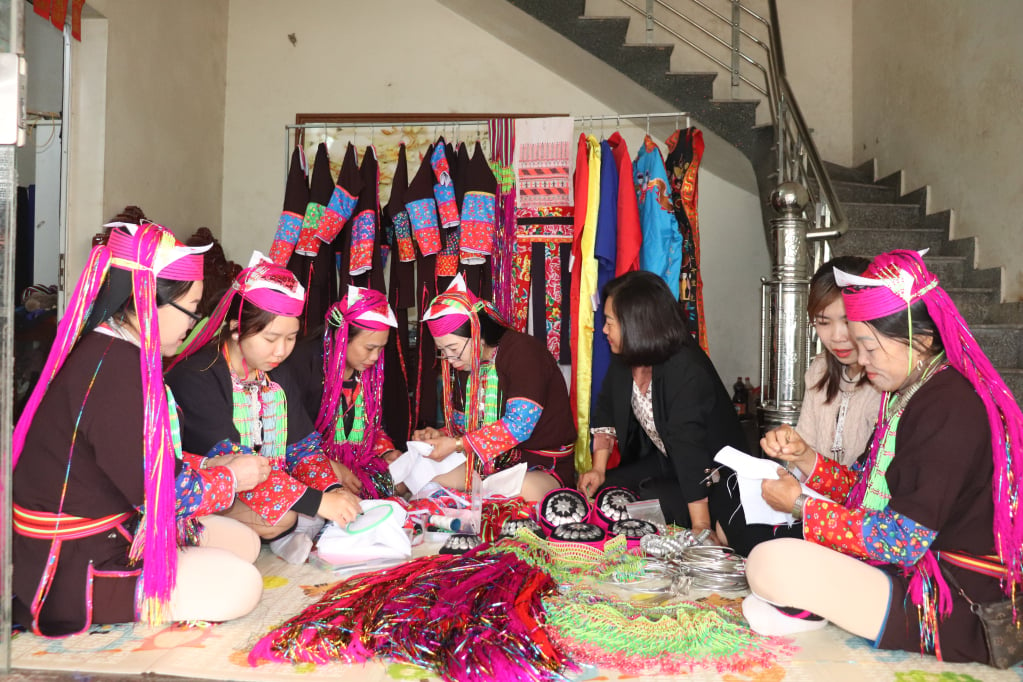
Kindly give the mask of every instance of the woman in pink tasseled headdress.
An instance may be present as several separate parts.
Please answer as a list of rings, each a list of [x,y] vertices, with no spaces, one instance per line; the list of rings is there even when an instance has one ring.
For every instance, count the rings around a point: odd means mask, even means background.
[[[850,468],[826,459],[808,447],[794,430],[781,428],[766,446],[767,454],[795,464],[814,497],[802,492],[796,478],[779,469],[780,479],[763,482],[763,497],[773,507],[803,518],[803,540],[783,539],[760,544],[750,555],[746,570],[753,594],[744,601],[743,610],[754,629],[767,635],[816,628],[827,619],[851,632],[872,640],[877,648],[927,651],[946,661],[991,661],[982,626],[969,602],[990,603],[1019,592],[1023,571],[1023,510],[1019,509],[1018,486],[1023,474],[1023,417],[1013,396],[976,341],[954,304],[915,251],[895,251],[877,256],[862,277],[835,271],[860,360],[872,384],[883,392],[877,427],[867,452]]]
[[[154,223],[135,224],[113,223],[108,242],[94,248],[69,302],[42,375],[16,427],[13,439],[13,591],[13,619],[38,634],[53,636],[80,633],[93,624],[179,620],[227,620],[245,615],[256,606],[262,591],[262,577],[252,565],[259,550],[258,538],[241,524],[209,515],[231,504],[235,492],[256,486],[261,472],[255,458],[243,458],[200,472],[182,461],[176,409],[162,376],[164,358],[173,356],[195,320],[203,288],[203,248],[183,247],[168,230]]]

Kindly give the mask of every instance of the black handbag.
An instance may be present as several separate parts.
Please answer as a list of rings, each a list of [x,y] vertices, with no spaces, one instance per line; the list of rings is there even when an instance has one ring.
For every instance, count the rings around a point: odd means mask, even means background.
[[[997,602],[979,604],[970,599],[949,570],[942,564],[941,569],[946,579],[970,605],[970,609],[981,621],[985,639],[989,652],[989,665],[1001,669],[1006,669],[1023,661],[1023,591],[1017,591],[1015,595],[1015,610],[1019,618],[1019,624],[1013,622],[1013,601],[1007,598]]]

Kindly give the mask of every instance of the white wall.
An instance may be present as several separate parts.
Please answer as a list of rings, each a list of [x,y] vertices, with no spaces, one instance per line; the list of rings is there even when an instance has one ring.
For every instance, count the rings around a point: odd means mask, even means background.
[[[108,43],[106,80],[106,131],[103,200],[103,217],[110,217],[131,203],[142,207],[150,218],[165,223],[180,236],[189,236],[198,226],[209,226],[217,233],[222,201],[221,186],[228,0],[135,0],[126,3],[115,0],[90,0],[89,5],[108,21]],[[86,227],[96,232],[100,225]]]
[[[58,279],[60,185],[61,129],[44,120],[40,125],[28,127],[28,144],[17,150],[18,186],[36,185],[33,283],[56,284]],[[47,20],[34,13],[29,5],[25,2],[25,54],[28,65],[28,77],[26,87],[26,109],[30,112],[60,113],[62,109],[64,36]]]
[[[1016,0],[857,0],[854,6],[854,133],[856,162],[876,157],[880,176],[904,169],[906,191],[930,184],[931,210],[955,209],[954,237],[976,236],[978,267],[1004,266],[1003,293],[1007,300],[1018,300],[1023,292],[1023,166],[1019,162],[1023,131],[1023,57],[1018,34],[1023,21],[1023,5]]]
[[[267,0],[232,1],[229,15],[222,232],[227,257],[246,262],[252,249],[269,249],[283,198],[285,156],[284,125],[294,122],[295,113],[540,112],[582,115],[612,111],[609,106],[435,1],[378,0],[360,3],[341,12],[331,0],[294,0],[286,4]],[[711,352],[724,378],[758,374],[759,277],[770,273],[756,196],[703,172],[700,181],[701,236]],[[626,138],[631,150],[636,149],[641,137],[631,132]],[[401,22],[382,19],[401,15]],[[287,37],[294,32],[295,46]]]

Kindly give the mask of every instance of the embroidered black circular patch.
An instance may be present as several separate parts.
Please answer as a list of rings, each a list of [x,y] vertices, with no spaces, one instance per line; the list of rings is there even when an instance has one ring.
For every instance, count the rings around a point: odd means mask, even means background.
[[[579,491],[570,489],[559,489],[551,492],[543,499],[540,509],[541,520],[551,529],[567,523],[580,523],[588,516],[588,509],[585,497]]]
[[[620,487],[604,488],[595,498],[595,506],[600,516],[609,524],[616,521],[629,518],[629,514],[626,505],[637,502],[637,495],[630,490]]]
[[[542,528],[537,522],[529,518],[524,519],[509,519],[503,522],[500,534],[501,537],[513,537],[520,529],[524,528],[532,532],[539,538],[544,538],[545,534]]]
[[[481,542],[479,537],[474,534],[454,534],[449,537],[439,552],[439,554],[463,554],[477,547]]]
[[[609,533],[612,535],[624,535],[629,539],[637,539],[647,535],[654,535],[658,533],[656,526],[648,521],[635,519],[624,519],[613,523],[609,526]]]
[[[551,534],[551,539],[564,541],[585,542],[598,542],[605,539],[605,531],[598,526],[589,523],[574,522],[557,526]]]

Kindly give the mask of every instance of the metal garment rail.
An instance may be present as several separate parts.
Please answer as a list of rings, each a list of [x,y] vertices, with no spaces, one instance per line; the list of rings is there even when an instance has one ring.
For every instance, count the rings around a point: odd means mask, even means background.
[[[319,122],[285,125],[285,177],[287,177],[293,145],[291,141],[291,131],[310,129],[349,128],[373,129],[386,127],[411,125],[456,130],[461,127],[476,128],[487,125],[490,119],[433,121],[399,120],[382,120],[377,121],[331,122]],[[584,125],[598,122],[615,121],[619,124],[623,121],[646,120],[646,133],[649,134],[651,119],[675,119],[675,128],[684,119],[686,128],[691,127],[691,117],[687,111],[629,114],[599,114],[573,117],[574,123]]]

